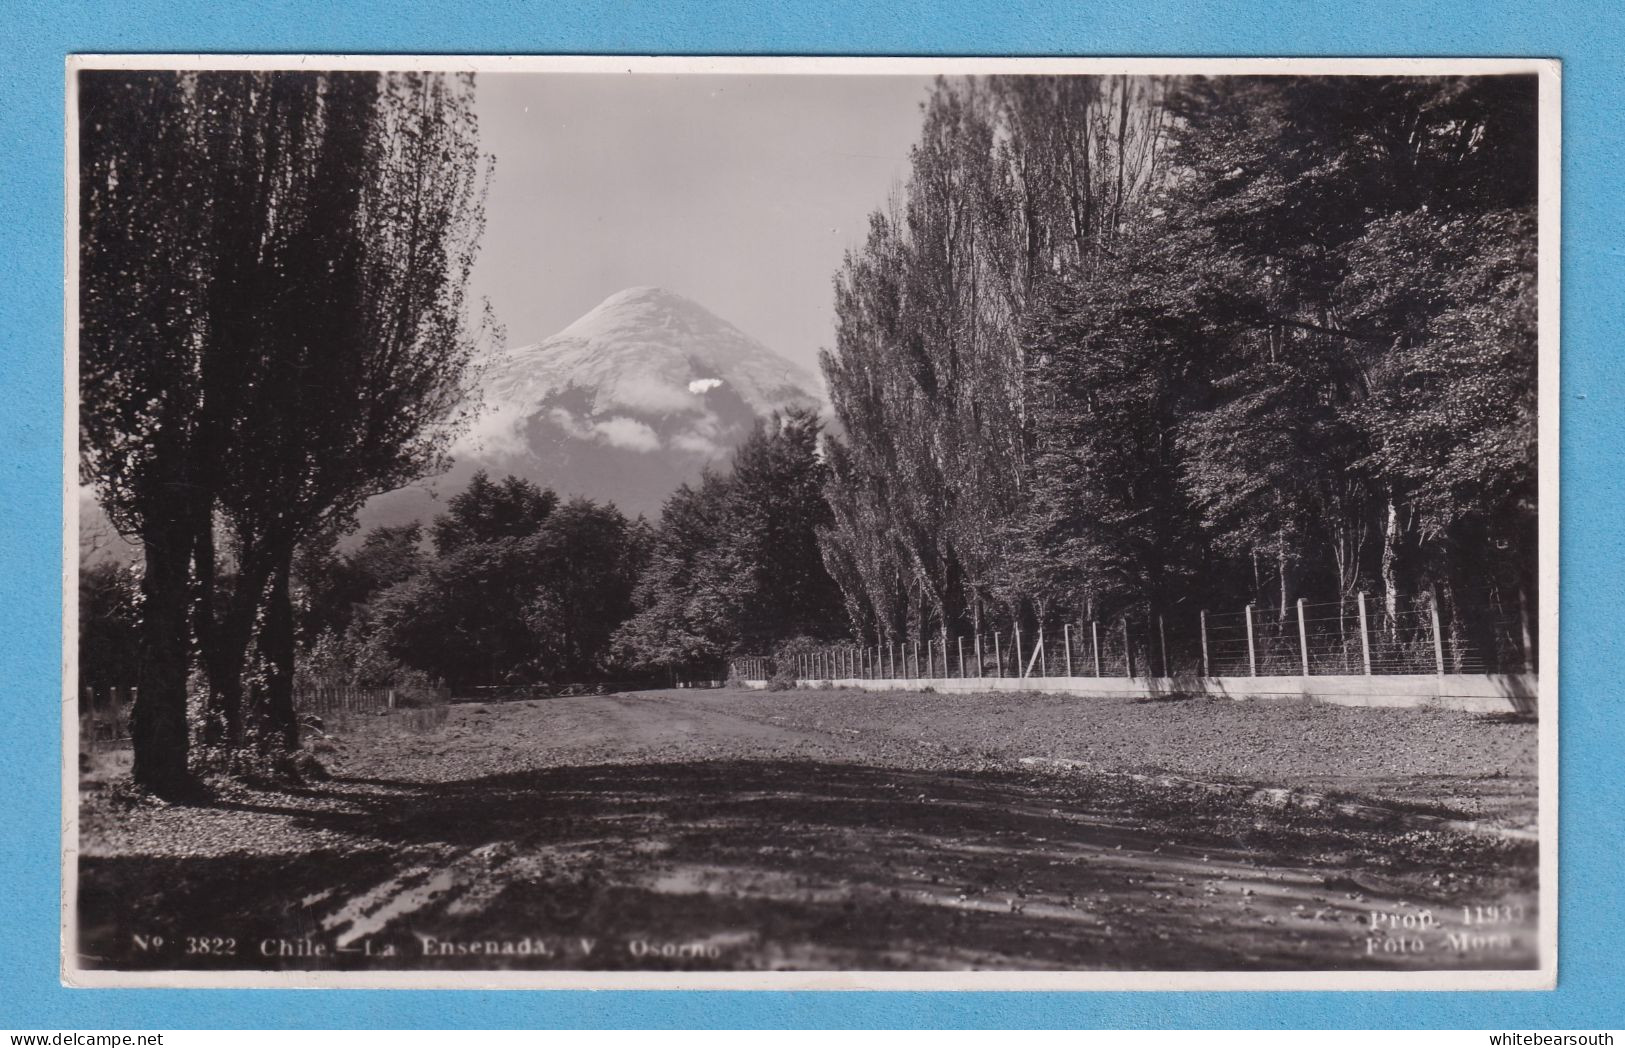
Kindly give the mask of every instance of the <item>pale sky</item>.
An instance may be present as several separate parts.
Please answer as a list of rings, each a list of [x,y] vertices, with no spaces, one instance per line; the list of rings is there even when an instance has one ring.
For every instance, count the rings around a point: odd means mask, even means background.
[[[482,143],[497,161],[487,206],[487,228],[473,280],[473,292],[490,300],[513,345],[532,343],[552,335],[614,292],[633,285],[658,285],[692,298],[786,357],[816,372],[816,352],[832,343],[832,279],[845,251],[862,243],[870,214],[906,176],[909,149],[917,138],[928,79],[915,77],[598,74],[480,74],[476,91]]]

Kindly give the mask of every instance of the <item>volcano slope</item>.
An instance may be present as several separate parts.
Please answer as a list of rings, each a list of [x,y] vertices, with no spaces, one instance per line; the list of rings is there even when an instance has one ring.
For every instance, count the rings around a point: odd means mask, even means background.
[[[391,716],[361,720],[320,746],[333,778],[298,788],[222,786],[212,805],[173,808],[136,796],[115,776],[83,787],[79,895],[81,964],[92,968],[761,970],[765,969],[1282,970],[1515,968],[1535,966],[1536,845],[1523,833],[1534,811],[1535,725],[1440,711],[1271,706],[1211,701],[1128,703],[1070,697],[718,690],[648,692],[455,707],[442,726],[420,731]],[[1289,795],[1235,785],[1291,787]]]

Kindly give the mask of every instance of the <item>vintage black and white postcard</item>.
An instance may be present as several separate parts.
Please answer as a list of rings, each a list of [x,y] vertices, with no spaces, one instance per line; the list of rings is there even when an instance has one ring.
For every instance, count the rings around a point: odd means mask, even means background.
[[[1557,64],[1532,60],[481,58],[82,56],[69,61],[63,979],[76,986],[1515,989],[1552,986],[1556,961]]]

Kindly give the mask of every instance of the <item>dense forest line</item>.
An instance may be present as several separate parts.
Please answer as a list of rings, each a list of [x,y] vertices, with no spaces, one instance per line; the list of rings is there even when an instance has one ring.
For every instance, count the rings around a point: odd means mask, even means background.
[[[1536,88],[1533,78],[1267,77],[1186,78],[1011,77],[938,83],[927,104],[909,178],[837,275],[837,343],[822,361],[835,408],[827,496],[836,520],[821,532],[823,553],[858,635],[872,644],[1031,623],[1161,615],[1251,603],[1284,613],[1299,598],[1337,603],[1366,590],[1391,620],[1415,594],[1433,593],[1458,630],[1535,592]]]
[[[721,677],[728,658],[738,651],[772,650],[787,638],[842,636],[840,593],[821,565],[816,530],[831,519],[821,493],[828,473],[818,454],[821,424],[812,411],[794,411],[762,422],[735,453],[732,464],[674,492],[656,525],[584,498],[568,499],[513,475],[495,481],[482,471],[429,523],[376,526],[351,543],[339,527],[303,543],[293,561],[289,587],[293,634],[297,642],[295,687],[349,686],[418,689],[449,687],[461,695],[492,687],[567,685],[606,680],[664,682]],[[80,573],[80,680],[90,688],[127,687],[138,656],[139,569],[100,557]],[[235,563],[226,557],[218,566],[224,587],[235,583]]]

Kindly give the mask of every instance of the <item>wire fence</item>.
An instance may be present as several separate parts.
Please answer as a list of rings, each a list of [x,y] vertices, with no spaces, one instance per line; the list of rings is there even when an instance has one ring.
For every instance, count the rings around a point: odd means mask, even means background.
[[[940,633],[928,638],[877,645],[837,644],[784,657],[745,655],[730,662],[730,678],[763,681],[785,671],[801,680],[1095,677],[1206,677],[1521,673],[1537,669],[1532,618],[1520,601],[1441,605],[1431,594],[1383,601],[1356,593],[1343,600],[1212,611],[986,631],[979,634]]]
[[[300,717],[315,716],[331,721],[336,719],[348,721],[350,717],[382,714],[396,709],[409,710],[414,723],[433,718],[443,721],[450,694],[448,689],[424,688],[395,689],[333,686],[298,688],[294,693],[294,708]],[[80,688],[79,716],[81,744],[91,752],[122,749],[130,745],[130,724],[138,689],[133,686],[86,686]]]
[[[347,686],[302,688],[294,693],[294,709],[301,714],[360,713],[377,713],[395,707],[395,693],[393,689],[383,688],[366,688]]]
[[[130,715],[133,709],[136,692],[134,687],[100,686],[85,686],[80,689],[79,713],[81,746],[93,752],[105,749],[117,749],[130,745]]]

